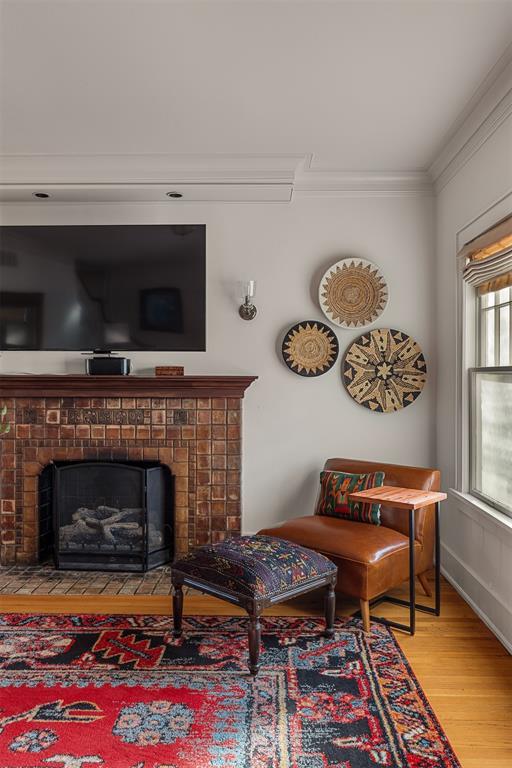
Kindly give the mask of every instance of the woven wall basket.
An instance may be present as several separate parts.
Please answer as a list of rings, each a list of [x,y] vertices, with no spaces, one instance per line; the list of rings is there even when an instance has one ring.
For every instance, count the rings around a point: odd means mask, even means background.
[[[320,322],[309,320],[296,324],[286,333],[282,345],[282,352],[285,363],[296,374],[307,377],[315,377],[323,374],[332,368],[338,356],[339,346],[335,333],[327,326]]]
[[[360,336],[349,346],[342,364],[342,377],[349,395],[359,404],[373,411],[389,413],[406,407],[414,402],[423,389],[426,379],[426,362],[418,343],[402,331],[386,328],[373,330]]]
[[[388,298],[388,289],[383,276],[378,267],[369,261],[358,259],[343,259],[331,266],[325,273],[320,283],[319,292],[319,300],[321,308],[328,319],[339,326],[346,328],[364,327],[371,324],[378,318],[386,306]]]

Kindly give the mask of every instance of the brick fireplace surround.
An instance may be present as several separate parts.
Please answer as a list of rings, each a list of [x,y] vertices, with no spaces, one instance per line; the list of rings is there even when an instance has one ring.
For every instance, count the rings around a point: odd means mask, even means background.
[[[240,533],[241,523],[241,405],[245,391],[257,377],[203,377],[42,376],[0,376],[0,400],[7,405],[10,432],[0,437],[0,565],[36,563],[38,556],[38,478],[45,465],[54,460],[158,460],[169,467],[175,478],[175,552],[180,556],[199,544],[221,541],[230,533]]]

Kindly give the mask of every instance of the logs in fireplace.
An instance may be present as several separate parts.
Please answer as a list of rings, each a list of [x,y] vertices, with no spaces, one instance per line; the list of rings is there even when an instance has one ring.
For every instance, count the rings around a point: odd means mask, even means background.
[[[116,552],[137,550],[142,546],[144,530],[143,524],[144,508],[116,508],[101,504],[94,508],[79,507],[72,517],[73,523],[59,527],[59,548],[64,551],[84,546],[92,546],[100,549],[107,549],[111,548]],[[148,537],[150,549],[155,548],[160,549],[164,540],[163,533],[155,527],[154,523],[148,523]]]
[[[64,569],[145,571],[171,560],[173,552],[173,478],[168,468],[155,461],[128,462],[100,461],[54,462],[45,468],[40,479],[40,558],[53,553],[56,568]]]

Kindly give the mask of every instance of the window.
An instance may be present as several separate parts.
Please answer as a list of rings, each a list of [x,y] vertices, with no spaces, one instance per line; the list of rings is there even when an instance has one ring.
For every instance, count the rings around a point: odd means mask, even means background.
[[[512,366],[512,287],[506,287],[502,289],[485,294],[478,297],[478,316],[479,320],[478,347],[478,363],[480,367]]]
[[[458,254],[462,270],[462,278],[468,286],[465,296],[474,296],[474,305],[467,316],[477,318],[472,356],[477,367],[470,369],[470,381],[469,480],[470,492],[495,508],[512,517],[512,215],[509,215],[463,245]]]
[[[470,371],[471,385],[470,475],[471,492],[507,515],[512,516],[512,287],[509,286],[477,296],[477,367]]]

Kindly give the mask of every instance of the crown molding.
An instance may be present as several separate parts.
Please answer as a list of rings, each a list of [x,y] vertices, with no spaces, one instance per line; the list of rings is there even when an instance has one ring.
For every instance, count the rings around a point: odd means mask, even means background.
[[[167,202],[164,192],[175,189],[184,193],[183,202],[289,202],[293,197],[322,196],[329,197],[370,194],[386,195],[430,193],[432,188],[430,176],[424,171],[349,171],[313,168],[314,155],[237,155],[97,154],[91,155],[20,154],[16,155],[0,155],[0,203],[35,203],[31,195],[35,191],[50,191],[52,196],[45,204],[59,203],[130,202]]]
[[[293,182],[297,166],[304,160],[303,155],[195,155],[149,154],[75,154],[71,155],[57,154],[22,154],[0,155],[0,176],[3,184],[28,184],[32,185],[69,184],[187,184],[242,184],[277,183],[289,184]]]
[[[434,183],[435,192],[439,192],[461,169],[512,113],[512,43],[482,82],[464,109],[459,115],[449,131],[429,168],[429,173]]]
[[[379,193],[383,194],[412,193],[430,193],[432,189],[432,182],[428,173],[421,171],[373,172],[369,171],[335,171],[306,169],[295,177],[294,194],[313,194],[333,196],[337,194],[356,193]]]
[[[303,163],[297,167],[293,189],[295,196],[315,196],[334,197],[338,195],[345,197],[349,194],[372,194],[387,195],[427,193],[432,192],[432,182],[428,173],[424,171],[349,171],[314,167],[315,158],[313,154],[309,154],[304,157]]]

